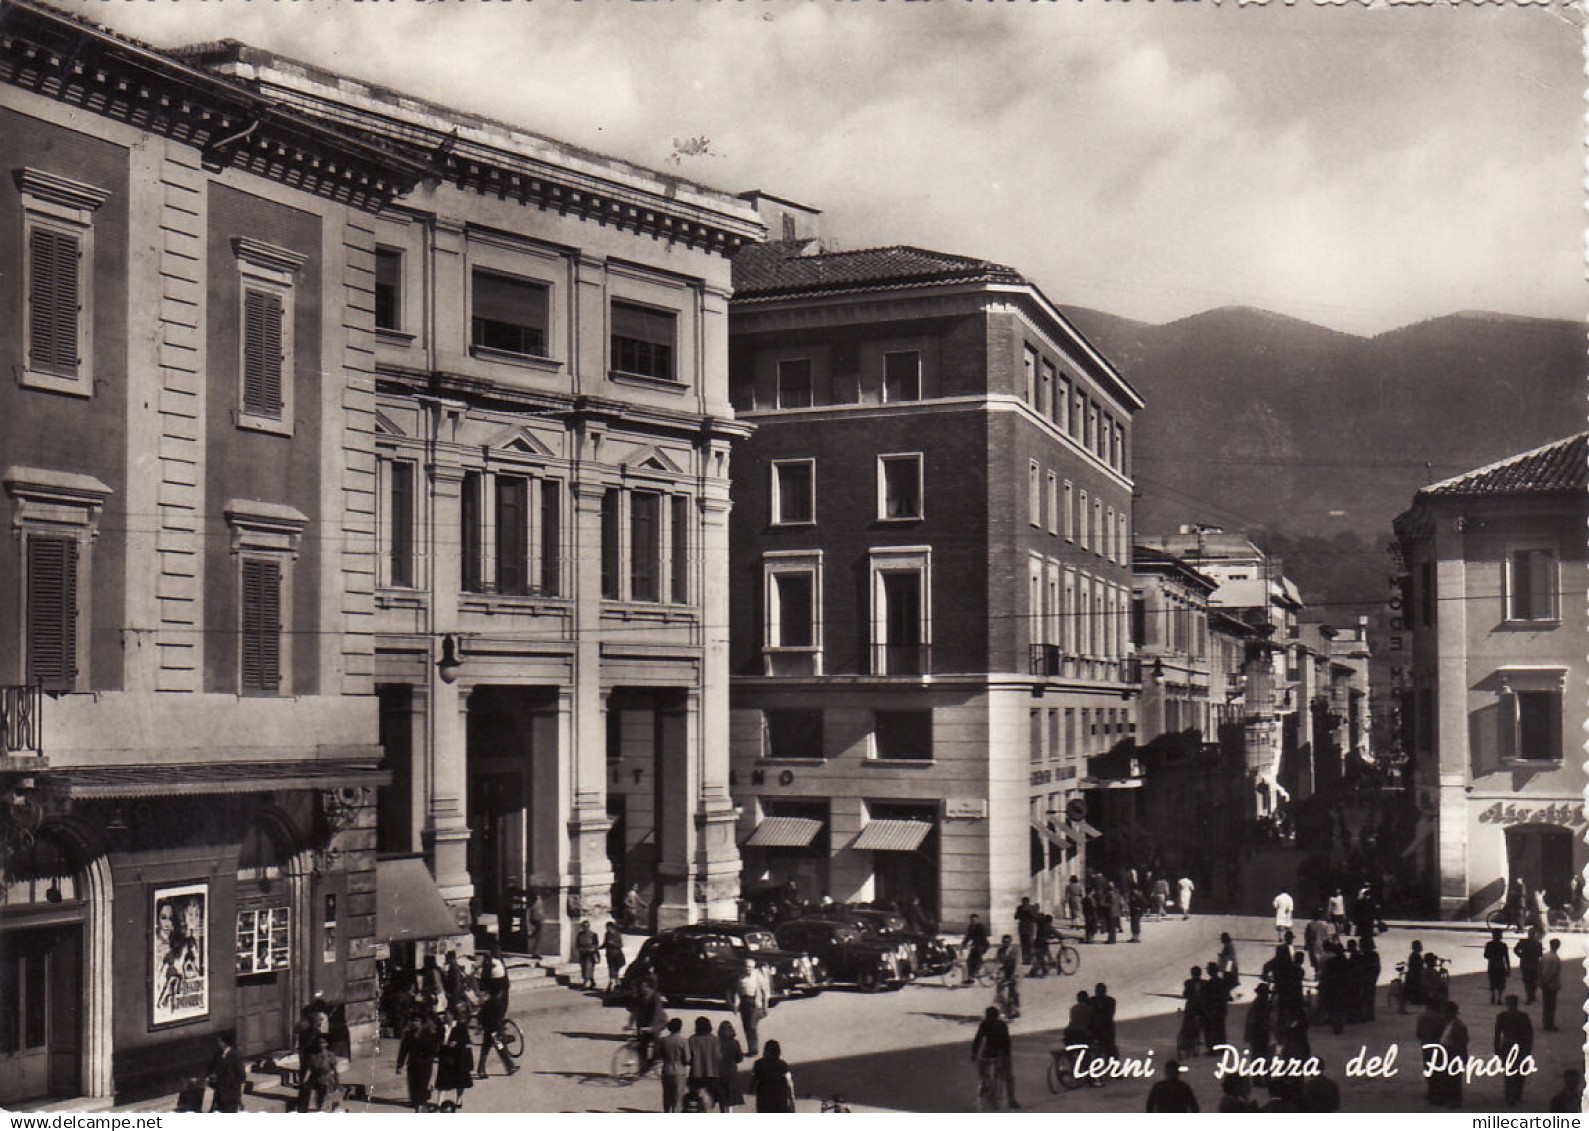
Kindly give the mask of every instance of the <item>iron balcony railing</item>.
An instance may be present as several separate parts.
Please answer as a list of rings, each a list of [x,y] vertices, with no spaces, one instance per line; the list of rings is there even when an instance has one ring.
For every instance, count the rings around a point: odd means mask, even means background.
[[[43,691],[39,685],[25,686],[0,685],[0,755],[42,755],[42,713]]]

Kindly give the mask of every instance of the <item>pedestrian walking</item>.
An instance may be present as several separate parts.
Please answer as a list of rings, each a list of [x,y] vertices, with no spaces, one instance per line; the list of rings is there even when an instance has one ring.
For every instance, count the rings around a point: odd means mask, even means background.
[[[607,991],[612,991],[617,985],[626,961],[623,947],[624,941],[622,932],[616,921],[610,921],[605,925],[602,947],[606,960],[608,975]]]
[[[737,1010],[745,1036],[748,1055],[755,1056],[759,1053],[758,1026],[767,1009],[769,996],[766,979],[754,959],[746,957],[736,991],[736,1002]]]
[[[601,950],[601,941],[593,930],[589,921],[583,920],[574,940],[574,946],[581,973],[581,989],[596,990],[595,973]]]
[[[1015,1095],[1011,1036],[1007,1025],[995,1007],[988,1007],[972,1042],[971,1057],[978,1067],[979,1081],[979,1096],[985,1096],[993,1109],[997,1109],[1001,1090],[1007,1097],[1008,1107],[1013,1110],[1020,1108]]]
[[[1095,987],[1093,995],[1089,1000],[1092,1030],[1097,1052],[1102,1056],[1119,1057],[1115,1022],[1117,1003],[1108,993],[1107,984],[1099,982]]]
[[[1491,939],[1484,945],[1483,956],[1486,961],[1486,968],[1491,1004],[1501,1004],[1511,968],[1510,951],[1503,939],[1502,929],[1493,929]]]
[[[1151,903],[1153,916],[1159,920],[1163,920],[1166,916],[1170,895],[1169,881],[1161,875],[1154,879],[1151,889]]]
[[[246,1076],[246,1068],[231,1039],[225,1034],[217,1034],[216,1039],[217,1048],[208,1071],[208,1081],[213,1091],[211,1113],[234,1113],[242,1111],[242,1098]]]
[[[1244,1037],[1247,1049],[1255,1057],[1267,1057],[1271,1052],[1273,1037],[1271,989],[1267,983],[1260,983],[1255,990],[1254,1002],[1248,1012],[1244,1030]]]
[[[482,1033],[477,1066],[479,1079],[487,1076],[488,1055],[494,1049],[508,1076],[514,1074],[519,1070],[500,1040],[499,1031],[508,1014],[510,986],[508,971],[499,944],[493,944],[482,966],[480,982],[484,998],[480,1008],[480,1021]]]
[[[1004,935],[996,955],[998,978],[996,995],[1002,995],[1005,1010],[1010,1018],[1019,1017],[1020,1009],[1019,978],[1019,955],[1017,947],[1009,935]]]
[[[1033,961],[1028,975],[1032,977],[1042,977],[1047,975],[1053,965],[1051,949],[1051,942],[1058,937],[1052,916],[1044,912],[1039,917],[1036,939],[1033,945]]]
[[[1357,895],[1353,909],[1355,920],[1355,932],[1360,939],[1374,937],[1381,926],[1377,901],[1371,885],[1365,883]]]
[[[1293,926],[1293,900],[1289,893],[1282,891],[1277,894],[1273,902],[1274,918],[1277,941],[1284,943],[1288,941],[1286,936]]]
[[[1084,892],[1078,876],[1071,875],[1065,887],[1065,910],[1069,923],[1073,928],[1082,922],[1082,903]]]
[[[1560,955],[1561,939],[1551,938],[1548,949],[1540,960],[1539,989],[1542,1002],[1542,1030],[1549,1032],[1557,1031],[1555,1019],[1557,1000],[1562,984],[1562,961]]]
[[[1036,934],[1038,909],[1033,905],[1029,896],[1022,896],[1014,914],[1020,947],[1022,965],[1031,966],[1033,959],[1033,948],[1036,938]]]
[[[1465,1024],[1461,1019],[1457,1002],[1447,1000],[1444,1005],[1446,1021],[1438,1042],[1446,1053],[1446,1064],[1453,1065],[1466,1062],[1469,1051],[1469,1034]],[[1442,1098],[1444,1106],[1456,1109],[1461,1108],[1464,1073],[1460,1070],[1437,1073],[1442,1079]]]
[[[720,1111],[725,1110],[720,1086],[722,1073],[721,1044],[708,1019],[703,1016],[696,1019],[693,1033],[688,1042],[689,1058],[689,1074],[686,1082],[690,1093],[702,1097],[704,1107],[708,1104],[717,1106]]]
[[[1141,943],[1141,930],[1143,917],[1147,904],[1139,888],[1132,886],[1127,895],[1126,904],[1131,930],[1130,943]]]
[[[731,1022],[726,1020],[720,1023],[717,1033],[719,1045],[719,1087],[723,1112],[732,1112],[734,1108],[744,1104],[745,1098],[739,1082],[739,1066],[743,1061],[745,1055]]]
[[[1226,1043],[1226,1024],[1229,1002],[1229,989],[1219,971],[1217,962],[1211,961],[1206,966],[1206,976],[1200,983],[1200,1010],[1203,1026],[1205,1048],[1212,1050],[1217,1046]]]
[[[301,1065],[301,1086],[299,1110],[304,1112],[334,1110],[340,1103],[341,1092],[337,1060],[326,1036],[317,1036],[313,1039],[308,1060]]]
[[[466,986],[465,972],[460,965],[456,951],[450,950],[446,953],[444,967],[442,971],[442,980],[446,1007],[449,1011],[460,1002],[465,1000]]]
[[[1100,919],[1100,911],[1097,894],[1090,888],[1084,892],[1082,899],[1082,912],[1084,932],[1084,941],[1089,944],[1094,941],[1099,929]]]
[[[526,949],[529,954],[538,954],[544,922],[544,910],[540,893],[532,890],[526,909],[525,919]]]
[[[1239,969],[1237,953],[1231,936],[1227,931],[1220,934],[1220,948],[1217,958],[1219,972],[1233,997],[1239,983]]]
[[[1192,899],[1195,888],[1193,881],[1188,876],[1183,876],[1178,882],[1178,897],[1183,919],[1189,919],[1192,903]]]
[[[666,1031],[657,1043],[658,1057],[661,1063],[661,1079],[663,1112],[668,1113],[678,1112],[684,1088],[689,1077],[690,1051],[689,1041],[682,1035],[683,1021],[675,1017],[668,1022]]]
[[[1518,942],[1513,948],[1525,992],[1525,1004],[1531,1004],[1535,1002],[1543,953],[1542,932],[1536,928],[1530,928],[1526,937]]]
[[[1340,887],[1336,887],[1328,899],[1327,906],[1328,922],[1333,925],[1338,933],[1345,933],[1348,928],[1346,913],[1346,904],[1344,894]]]
[[[1105,889],[1102,910],[1108,945],[1115,945],[1120,927],[1120,899],[1114,885],[1111,881]]]
[[[755,1098],[757,1113],[791,1113],[795,1111],[794,1088],[790,1066],[782,1060],[780,1043],[776,1040],[768,1040],[763,1056],[752,1067],[752,1088]]]
[[[443,1024],[435,1080],[435,1092],[441,1106],[451,1102],[455,1109],[462,1107],[465,1091],[472,1087],[474,1062],[472,1040],[468,1022],[469,1014],[467,1006],[461,1004]],[[452,1093],[451,1101],[442,1098],[447,1091]]]
[[[1194,1047],[1205,1031],[1202,1018],[1203,992],[1201,984],[1202,978],[1202,967],[1192,966],[1189,970],[1189,977],[1183,984],[1182,998],[1183,1006],[1178,1046],[1183,1048]]]
[[[1163,1078],[1156,1082],[1150,1090],[1146,1105],[1147,1113],[1171,1113],[1180,1114],[1201,1112],[1194,1092],[1180,1076],[1185,1070],[1179,1061],[1172,1059],[1166,1063]]]
[[[1331,925],[1325,917],[1325,911],[1321,908],[1315,910],[1314,916],[1306,925],[1303,933],[1304,947],[1307,952],[1312,969],[1317,976],[1325,957],[1325,948],[1331,933]]]
[[[1534,1039],[1533,1027],[1530,1018],[1520,1009],[1518,995],[1512,994],[1506,996],[1506,1008],[1497,1015],[1494,1033],[1494,1051],[1505,1066],[1509,1056],[1515,1059],[1514,1070],[1505,1072],[1503,1090],[1506,1107],[1517,1107],[1521,1102],[1526,1075],[1515,1069],[1532,1050]]]
[[[629,888],[623,900],[623,908],[626,926],[638,930],[645,929],[647,905],[640,892],[639,883],[632,883]]]
[[[967,930],[961,946],[966,955],[966,980],[967,984],[975,980],[980,969],[983,958],[990,946],[990,937],[986,925],[982,923],[976,913],[969,914]],[[754,1042],[752,1042],[752,1054],[754,1054]]]
[[[406,1067],[406,1083],[409,1102],[416,1112],[421,1111],[430,1103],[432,1092],[432,1080],[440,1045],[437,1029],[431,1017],[417,1012],[409,1018],[400,1042],[395,1068],[402,1073]]]

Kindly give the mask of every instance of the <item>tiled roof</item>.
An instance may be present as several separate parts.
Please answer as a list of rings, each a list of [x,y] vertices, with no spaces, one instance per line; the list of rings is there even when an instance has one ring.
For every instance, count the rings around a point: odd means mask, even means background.
[[[801,255],[808,241],[748,245],[733,260],[733,280],[736,299],[797,292],[848,291],[918,284],[969,282],[992,282],[1021,285],[1027,282],[1016,270],[997,263],[907,246],[901,246]]]
[[[1418,492],[1419,496],[1459,496],[1521,494],[1576,490],[1583,491],[1589,484],[1589,432],[1584,432],[1427,486]]]

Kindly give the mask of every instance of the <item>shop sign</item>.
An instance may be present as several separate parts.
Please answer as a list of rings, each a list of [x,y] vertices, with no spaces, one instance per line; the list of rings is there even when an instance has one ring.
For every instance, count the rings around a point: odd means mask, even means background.
[[[1052,772],[1046,768],[1041,770],[1033,771],[1030,776],[1030,785],[1037,786],[1049,783],[1052,779]]]
[[[157,1026],[205,1017],[209,1014],[208,925],[208,882],[153,889],[151,961],[152,965],[151,1007],[152,1024]]]
[[[1579,803],[1562,802],[1544,806],[1520,806],[1514,803],[1505,803],[1497,801],[1478,815],[1479,822],[1490,824],[1514,824],[1537,823],[1564,825],[1578,825],[1586,822],[1582,807]]]
[[[982,819],[987,817],[987,800],[978,798],[946,798],[944,804],[944,815],[946,819]]]

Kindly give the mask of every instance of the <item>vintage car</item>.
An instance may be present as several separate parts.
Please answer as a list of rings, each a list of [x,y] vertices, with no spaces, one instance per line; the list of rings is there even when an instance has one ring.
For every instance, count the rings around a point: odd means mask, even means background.
[[[954,963],[955,948],[934,936],[912,931],[900,915],[878,908],[834,904],[812,911],[812,917],[847,923],[855,927],[868,937],[902,945],[906,948],[904,958],[909,976],[940,974]]]
[[[802,951],[781,949],[773,932],[754,924],[708,920],[675,929],[681,933],[703,936],[713,935],[728,938],[734,942],[742,957],[751,957],[770,974],[771,994],[775,999],[797,995],[808,996],[816,993],[825,977],[825,969],[821,959]]]
[[[803,918],[782,922],[773,930],[778,943],[785,950],[808,952],[820,959],[830,979],[836,982],[850,982],[869,992],[903,985],[908,979],[902,953],[905,947],[901,944],[866,936],[849,923],[817,918]]]
[[[660,993],[671,1005],[694,999],[716,1001],[732,1007],[736,1002],[746,957],[751,957],[768,971],[774,999],[819,981],[823,968],[811,956],[783,949],[758,952],[734,935],[699,929],[699,925],[664,930],[646,941],[621,978],[617,993],[624,998],[636,996],[641,978],[654,974]],[[756,942],[776,941],[759,937]]]

